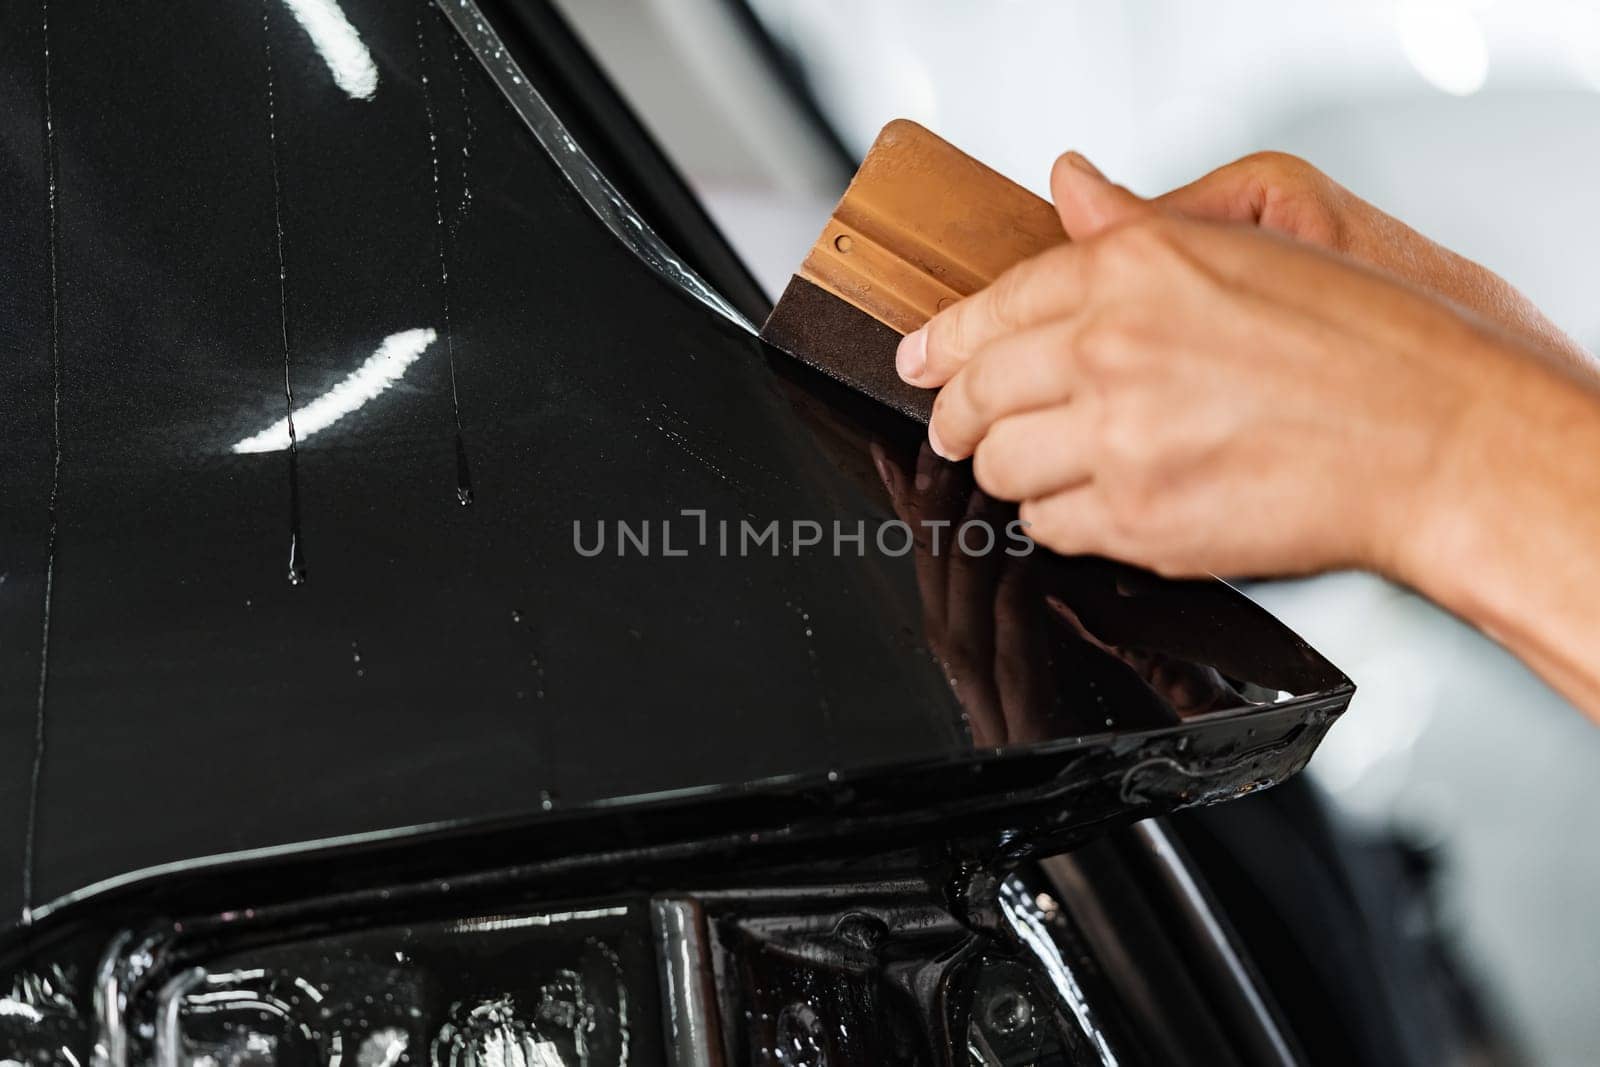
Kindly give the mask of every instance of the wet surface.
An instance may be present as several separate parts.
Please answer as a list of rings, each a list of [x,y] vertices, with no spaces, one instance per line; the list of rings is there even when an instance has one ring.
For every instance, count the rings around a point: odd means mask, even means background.
[[[773,865],[770,850],[751,862],[707,866],[703,856],[630,856],[557,879],[470,878],[386,889],[363,899],[298,900],[288,907],[241,907],[127,928],[89,924],[42,947],[0,979],[0,1056],[20,1062],[98,1062],[114,1067],[151,1062],[391,1063],[672,1064],[897,1064],[902,1065],[1229,1064],[1299,1062],[1293,1055],[1259,1054],[1263,1016],[1231,1014],[1239,979],[1209,967],[1196,917],[1147,868],[1138,840],[1147,823],[1038,866],[1025,862],[1008,874],[956,858],[966,847],[955,837],[927,849],[893,849]],[[1292,979],[1273,988],[1279,993],[1305,993]],[[670,893],[643,892],[641,884],[678,886]]]
[[[1343,690],[1344,679],[1289,633],[1220,583],[1169,583],[1093,560],[903,555],[781,546],[723,558],[714,539],[679,557],[661,554],[660,524],[703,509],[707,523],[882,522],[991,513],[963,470],[927,467],[919,427],[792,363],[662,280],[600,223],[430,5],[346,1],[340,7],[378,73],[370,95],[352,94],[288,8],[181,3],[131,10],[55,0],[49,6],[53,155],[45,138],[42,9],[17,3],[0,12],[1,190],[11,209],[0,218],[0,330],[11,357],[0,372],[0,872],[4,915],[22,907],[24,842],[33,841],[31,902],[38,905],[131,870],[221,853],[428,823],[564,809],[638,793],[968,756],[981,749],[1175,724],[1183,717]],[[655,528],[657,552],[575,552],[574,522]],[[40,751],[37,817],[27,815],[30,772]]]
[[[494,1063],[610,1067],[661,1062],[659,1014],[651,985],[655,961],[642,910],[626,902],[524,914],[496,914],[378,928],[331,938],[278,945],[211,960],[167,984],[156,1017],[166,1022],[155,1034],[156,1063],[210,1058],[217,1062],[237,1062],[261,1055],[281,1065],[336,1063],[347,1057],[363,1067],[429,1063],[459,1067]]]

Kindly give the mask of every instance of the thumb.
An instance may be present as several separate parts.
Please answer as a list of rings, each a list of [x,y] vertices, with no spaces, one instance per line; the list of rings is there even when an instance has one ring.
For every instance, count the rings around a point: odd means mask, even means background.
[[[1066,233],[1072,240],[1083,240],[1117,224],[1152,213],[1155,208],[1126,189],[1111,182],[1081,154],[1069,151],[1058,158],[1052,169],[1050,185],[1054,202]]]

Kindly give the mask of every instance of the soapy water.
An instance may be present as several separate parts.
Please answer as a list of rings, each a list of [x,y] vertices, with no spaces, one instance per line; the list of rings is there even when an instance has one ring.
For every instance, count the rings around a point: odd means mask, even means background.
[[[428,74],[427,51],[423,15],[423,9],[419,8],[416,23],[417,56],[426,121],[435,222],[436,249],[439,267],[439,285],[442,325],[445,341],[454,427],[457,474],[456,494],[459,505],[470,506],[474,500],[468,455],[463,430],[450,302],[449,243],[451,228],[447,225],[441,189],[438,132],[431,79]]]
[[[52,381],[51,436],[52,470],[48,504],[46,565],[41,624],[41,646],[35,706],[36,712],[22,863],[21,922],[26,925],[31,922],[38,801],[45,747],[51,623],[58,531],[61,461],[60,411],[62,368],[60,345],[58,262],[59,229],[57,195],[58,163],[54,130],[48,0],[41,0],[41,22],[43,46],[43,91],[48,228],[50,313],[49,348]]]
[[[269,150],[273,192],[273,213],[278,280],[279,326],[282,357],[285,412],[283,423],[287,440],[287,456],[289,487],[289,546],[286,577],[291,585],[300,585],[305,579],[301,533],[298,458],[298,443],[294,421],[295,409],[291,373],[291,354],[289,328],[282,185],[277,132],[276,77],[272,48],[269,0],[262,0],[261,19],[265,63]]]

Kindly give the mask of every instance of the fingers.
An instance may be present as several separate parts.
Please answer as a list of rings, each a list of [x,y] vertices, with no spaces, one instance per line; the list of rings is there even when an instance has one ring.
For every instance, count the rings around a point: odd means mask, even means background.
[[[956,303],[901,340],[897,353],[896,368],[906,382],[930,389],[945,384],[990,338],[1068,313],[1082,300],[1084,277],[1082,257],[1069,243],[1012,267],[986,288]],[[1085,157],[1070,151],[1055,162],[1050,184],[1065,231],[1076,240],[1086,239],[1113,226],[1152,215],[1155,209],[1129,191],[1108,181]]]
[[[954,461],[968,457],[993,423],[1004,416],[1061,404],[1071,397],[1077,384],[1072,350],[1080,325],[1072,319],[1053,321],[1001,337],[987,346],[979,357],[970,361],[937,395],[929,425],[929,442],[941,456]]]
[[[900,519],[905,522],[909,505],[905,475],[896,462],[877,441],[873,441],[868,448],[881,481],[890,499],[891,505]]]
[[[953,483],[955,467],[939,461],[924,445],[913,473],[895,462],[881,446],[874,442],[869,450],[898,517],[917,531],[916,572],[928,645],[939,659],[966,716],[975,744],[983,748],[1006,744],[1009,731],[994,677],[996,573],[1004,558],[975,546],[969,553],[959,531],[965,522],[979,520],[994,528],[994,506],[982,493],[958,491]]]
[[[1257,224],[1315,244],[1337,246],[1339,228],[1332,203],[1338,188],[1308,163],[1281,153],[1261,153],[1236,161],[1154,201],[1145,201],[1107,180],[1083,156],[1069,152],[1057,160],[1051,175],[1052,190],[1065,230],[1077,243],[1109,235],[1108,231],[1139,223],[1159,224],[1160,217],[1180,216],[1212,222]],[[905,381],[928,389],[943,386],[991,339],[1054,318],[1069,316],[1082,308],[1088,291],[1090,254],[1084,246],[1068,243],[1016,265],[982,290],[954,304],[902,339],[897,352],[897,370]],[[1206,252],[1225,252],[1229,242],[1213,231],[1205,236]],[[1167,226],[1170,234],[1193,236],[1181,226]]]
[[[1014,266],[986,288],[954,304],[902,339],[897,352],[896,366],[903,380],[927,389],[944,385],[991,339],[1070,314],[1084,300],[1087,280],[1080,251],[1067,243]]]
[[[1070,403],[1002,418],[993,424],[974,453],[974,472],[977,482],[988,493],[1002,500],[1019,501],[1047,496],[1090,480],[1093,443],[1082,407]]]
[[[958,531],[966,522],[987,522],[994,506],[980,493],[975,491],[970,494],[964,514],[956,516],[946,534],[945,557],[947,561],[945,598],[945,651],[951,662],[951,673],[958,685],[965,685],[970,693],[987,693],[993,687],[992,668],[994,649],[994,599],[998,567],[1005,557],[992,551],[978,552],[982,542],[974,537],[970,555]]]
[[[1050,736],[1051,717],[1056,701],[1049,668],[1049,656],[1038,614],[1038,594],[1025,564],[1013,560],[1003,571],[995,597],[994,677],[999,704],[1005,720],[1008,742],[1015,744],[1042,740]]]
[[[902,339],[897,351],[896,369],[905,381],[927,389],[942,386],[991,338],[1070,312],[1082,298],[1084,277],[1082,257],[1069,243],[1013,267],[984,289],[954,304]],[[1051,188],[1066,233],[1075,240],[1084,240],[1117,225],[1153,215],[1155,208],[1129,191],[1108,181],[1085,157],[1071,151],[1058,159],[1052,171]]]
[[[1353,230],[1363,228],[1357,217],[1375,213],[1307,161],[1282,152],[1259,152],[1237,160],[1152,201],[1161,210],[1200,220],[1260,226],[1304,242],[1350,253]]]
[[[913,472],[903,468],[875,441],[870,450],[897,517],[913,531],[919,546],[914,559],[926,630],[930,633],[943,633],[947,611],[947,553],[923,550],[921,539],[928,535],[928,523],[938,521],[952,510],[954,468],[938,459],[925,442],[919,451]]]
[[[1107,550],[1115,543],[1113,522],[1104,498],[1093,481],[1040,498],[1026,501],[1019,508],[1019,517],[1028,524],[1029,537],[1062,555],[1109,554]]]
[[[1051,194],[1065,230],[1072,240],[1081,241],[1116,225],[1151,214],[1154,207],[1126,189],[1111,182],[1083,156],[1075,152],[1068,152],[1058,158],[1052,169],[1050,181]]]
[[[1267,198],[1266,174],[1253,155],[1223,166],[1182,187],[1155,198],[1153,203],[1163,209],[1194,218],[1216,221],[1255,224],[1260,220]]]

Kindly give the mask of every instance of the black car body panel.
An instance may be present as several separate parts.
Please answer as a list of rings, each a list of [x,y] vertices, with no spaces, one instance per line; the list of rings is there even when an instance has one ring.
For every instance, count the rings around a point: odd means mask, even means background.
[[[1172,582],[1100,560],[880,551],[874,529],[905,516],[908,485],[922,518],[1010,517],[920,448],[920,428],[775,353],[662,278],[603,227],[431,3],[363,0],[113,6],[51,0],[0,11],[0,90],[5,104],[0,319],[11,356],[0,367],[0,1060],[61,1063],[257,1062],[267,1040],[275,1062],[384,1061],[401,1029],[445,1062],[472,1043],[593,1063],[1308,1063],[1494,1062],[1471,996],[1417,998],[1458,976],[1418,919],[1415,885],[1356,874],[1306,782],[1167,820],[1129,821],[1258,791],[1296,773],[1352,694],[1348,679],[1222,582]],[[512,59],[629,204],[740,313],[759,321],[766,302],[685,186],[547,4],[517,0],[482,5]],[[863,523],[864,547],[797,544],[795,521]],[[721,552],[721,523],[785,529],[779,551]],[[617,522],[653,546],[617,553]],[[271,1033],[264,1004],[301,1028]],[[602,522],[608,550],[585,555]]]
[[[49,83],[40,6],[5,9],[5,282],[0,310],[12,355],[0,369],[5,584],[0,585],[0,687],[5,825],[0,870],[32,869],[0,886],[0,906],[10,918],[142,869],[261,848],[542,812],[667,791],[858,777],[864,769],[966,761],[977,751],[1176,727],[1171,674],[1212,687],[1201,709],[1224,717],[1266,704],[1335,712],[1351,693],[1346,679],[1258,609],[1219,583],[1169,583],[1097,560],[1024,559],[1028,634],[1049,699],[1009,732],[972,731],[959,696],[964,671],[929,654],[913,558],[874,551],[872,529],[893,515],[871,452],[911,470],[918,428],[793,365],[665,284],[602,229],[431,5],[343,4],[372,62],[373,92],[356,96],[283,4],[107,6],[57,2],[48,5]],[[767,548],[726,559],[705,546],[664,558],[661,524],[683,539],[697,527],[689,510],[718,522],[866,521],[865,552]],[[656,551],[580,557],[574,542],[618,521],[655,530]],[[957,518],[975,497],[963,471],[941,474]],[[287,412],[286,384],[299,422],[292,453],[272,436]]]

